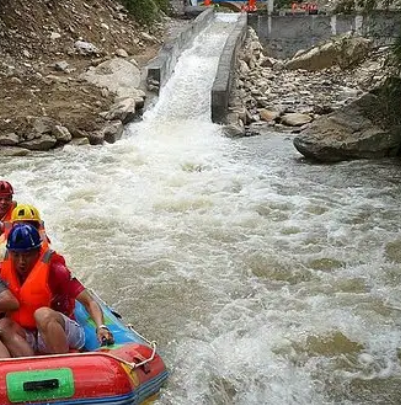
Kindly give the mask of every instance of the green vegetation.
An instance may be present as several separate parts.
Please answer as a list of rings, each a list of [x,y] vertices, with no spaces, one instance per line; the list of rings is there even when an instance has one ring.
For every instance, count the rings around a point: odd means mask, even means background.
[[[129,12],[134,15],[137,20],[142,24],[149,25],[155,21],[159,20],[161,11],[167,14],[171,13],[170,12],[170,5],[169,0],[121,0],[122,4],[126,7]]]
[[[387,78],[383,85],[372,91],[371,94],[362,98],[358,101],[359,107],[363,109],[366,116],[379,125],[394,129],[397,133],[401,133],[401,116],[400,112],[401,100],[401,28],[399,28],[398,36],[391,46],[391,50],[386,62],[386,74]],[[378,10],[389,10],[389,9],[401,11],[401,0],[386,0],[382,1],[376,0],[340,0],[336,6],[334,12],[347,14],[350,13],[354,14],[357,12],[362,13],[368,16]]]
[[[275,0],[274,5],[275,9],[278,10],[287,9],[291,9],[292,0]]]
[[[398,37],[392,46],[392,56],[390,59],[390,63],[391,63],[395,70],[395,75],[399,76],[400,78],[401,72],[401,31]]]
[[[385,0],[381,1],[377,0],[340,0],[335,7],[334,12],[348,14],[358,11],[368,15],[378,9],[383,10],[387,10],[391,9],[401,11],[401,0]],[[387,88],[389,97],[394,98],[401,90],[401,27],[398,37],[392,45],[391,48],[391,53],[387,61],[387,67],[389,67],[389,75],[391,80],[387,82],[385,87]]]
[[[397,8],[401,7],[401,0],[386,0],[382,1],[374,0],[341,0],[337,3],[334,11],[338,13],[353,13],[357,10],[363,10],[363,12],[368,13],[378,8],[385,10],[391,8]]]

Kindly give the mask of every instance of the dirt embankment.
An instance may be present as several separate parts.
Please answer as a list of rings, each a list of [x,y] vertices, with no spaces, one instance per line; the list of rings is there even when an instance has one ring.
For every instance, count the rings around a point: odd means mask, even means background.
[[[155,24],[150,30],[140,26],[116,0],[0,0],[0,134],[14,133],[21,137],[32,125],[33,118],[46,116],[54,119],[68,127],[72,134],[74,131],[87,133],[99,129],[104,123],[99,113],[108,109],[113,101],[114,96],[79,79],[80,74],[88,68],[125,51],[129,58],[135,58],[140,67],[157,54],[164,37],[166,24]],[[99,51],[94,55],[86,56],[73,47],[77,40],[94,44]]]

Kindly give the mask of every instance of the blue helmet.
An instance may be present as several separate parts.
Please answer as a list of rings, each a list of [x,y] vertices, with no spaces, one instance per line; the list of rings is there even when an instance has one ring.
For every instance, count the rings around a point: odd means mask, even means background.
[[[11,230],[8,236],[6,246],[8,250],[16,252],[23,252],[32,250],[40,248],[42,241],[39,233],[37,229],[31,225],[27,224],[16,224]]]

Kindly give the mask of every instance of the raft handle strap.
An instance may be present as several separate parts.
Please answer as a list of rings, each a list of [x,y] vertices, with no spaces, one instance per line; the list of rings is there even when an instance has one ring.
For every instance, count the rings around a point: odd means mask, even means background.
[[[126,326],[131,330],[149,345],[152,350],[152,352],[149,358],[144,358],[144,360],[138,363],[130,363],[133,368],[137,368],[145,365],[153,360],[156,354],[157,347],[157,343],[154,341],[150,341],[138,333],[134,328],[132,324],[127,324]]]
[[[126,324],[126,327],[130,329],[132,331],[140,338],[148,344],[152,350],[151,356],[148,358],[138,363],[132,362],[128,362],[124,360],[120,359],[116,356],[109,354],[109,356],[114,358],[128,365],[133,368],[137,368],[145,365],[151,362],[154,358],[156,354],[157,346],[156,342],[154,341],[150,341],[140,334],[135,330],[132,324]],[[110,307],[93,289],[89,289],[90,293],[101,303],[102,303],[110,309]],[[110,311],[113,313],[113,310]]]
[[[36,391],[45,390],[58,389],[60,384],[58,379],[47,379],[49,380],[30,381],[24,382],[23,385],[23,390],[26,391]]]

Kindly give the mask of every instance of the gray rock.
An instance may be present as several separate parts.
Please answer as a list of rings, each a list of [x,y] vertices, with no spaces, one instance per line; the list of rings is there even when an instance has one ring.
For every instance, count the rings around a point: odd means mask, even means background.
[[[117,49],[116,54],[116,56],[123,58],[128,58],[129,56],[127,52],[128,51],[124,51],[126,50],[119,48],[121,49]]]
[[[141,32],[140,35],[142,38],[143,39],[149,42],[157,43],[158,42],[156,38],[153,36],[145,32]]]
[[[305,124],[309,123],[313,120],[311,116],[307,114],[295,113],[286,113],[281,117],[281,121],[284,125],[293,126],[301,126]]]
[[[230,125],[225,125],[223,128],[223,132],[227,137],[232,138],[242,137],[245,136],[245,128],[237,124],[228,124]]]
[[[87,139],[88,139],[90,144],[93,145],[100,145],[104,143],[104,137],[102,133],[100,132],[94,132],[87,135]]]
[[[81,78],[101,88],[106,88],[113,93],[120,97],[135,97],[138,92],[137,88],[139,87],[141,79],[141,74],[139,69],[127,60],[120,58],[114,58],[103,63],[81,75]]]
[[[34,131],[38,133],[39,134],[49,134],[53,132],[55,126],[59,124],[57,121],[51,118],[47,117],[39,117],[34,119],[33,126]]]
[[[50,34],[50,38],[52,41],[60,38],[61,36],[61,34],[54,32],[53,32]]]
[[[331,162],[335,162],[343,160],[366,158],[364,159],[381,158],[391,156],[395,156],[400,147],[401,141],[401,131],[380,128],[367,118],[362,110],[356,102],[330,114],[319,118],[315,121],[304,131],[294,139],[294,145],[298,151],[308,158],[320,161]]]
[[[132,58],[128,61],[136,67],[139,68],[138,62],[133,58]]]
[[[56,62],[54,65],[54,69],[58,71],[65,71],[69,68],[69,64],[65,61],[59,61],[61,62]]]
[[[241,121],[244,122],[246,121],[246,111],[245,107],[241,106],[237,106],[230,109],[232,114],[236,114]]]
[[[18,84],[22,84],[22,80],[16,77],[13,77],[9,80],[13,83]]]
[[[68,84],[69,80],[67,77],[65,77],[54,75],[47,75],[46,78],[48,81],[52,81],[65,84]]]
[[[21,157],[26,156],[31,153],[30,152],[28,149],[26,149],[19,147],[4,147],[0,148],[0,155],[2,156],[17,157]]]
[[[318,70],[337,65],[344,69],[355,66],[363,61],[368,55],[372,41],[361,37],[342,36],[331,41],[310,49],[293,58],[284,65],[288,69],[295,69]]]
[[[91,43],[83,41],[76,41],[74,44],[74,48],[76,48],[80,53],[85,55],[98,54],[100,53],[98,48],[94,45]]]
[[[112,105],[109,111],[99,114],[105,119],[111,121],[118,120],[125,124],[129,123],[135,118],[136,112],[136,104],[135,99],[131,98],[125,98],[117,103]]]
[[[21,142],[20,142],[19,146],[30,150],[45,151],[47,151],[51,149],[56,145],[57,141],[55,137],[46,134],[34,139]]]
[[[80,146],[90,145],[90,141],[89,140],[86,136],[85,138],[81,137],[83,138],[76,138],[72,139],[69,145]]]
[[[9,134],[4,134],[0,135],[0,145],[5,146],[15,146],[19,143],[20,139],[18,135],[14,133],[7,133]]]
[[[261,119],[262,120],[266,122],[269,122],[277,120],[280,116],[281,115],[280,112],[268,110],[267,109],[263,109],[259,111]]]
[[[105,142],[111,143],[115,143],[116,141],[121,139],[124,130],[124,126],[122,122],[120,120],[116,120],[116,121],[111,122],[104,127],[102,131],[103,138]]]
[[[58,142],[65,143],[69,142],[72,140],[72,136],[68,129],[65,127],[61,125],[56,125],[53,130],[53,134]]]

